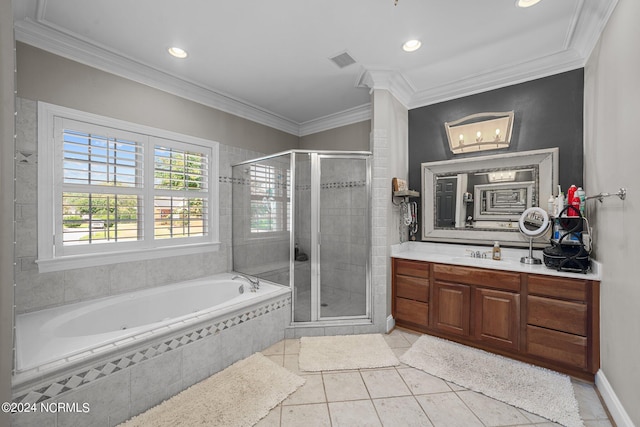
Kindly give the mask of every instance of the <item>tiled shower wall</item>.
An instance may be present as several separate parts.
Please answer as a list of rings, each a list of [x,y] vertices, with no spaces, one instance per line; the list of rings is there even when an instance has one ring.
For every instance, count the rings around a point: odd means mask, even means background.
[[[192,279],[231,270],[231,164],[258,157],[264,154],[219,144],[219,210],[221,247],[218,251],[184,256],[171,257],[46,273],[39,273],[36,263],[37,253],[37,102],[17,97],[16,137],[16,200],[15,205],[16,231],[16,286],[15,291],[16,313],[20,313],[146,288],[184,280]]]
[[[364,309],[366,286],[366,270],[368,250],[368,201],[366,187],[366,161],[361,159],[326,159],[321,162],[320,203],[321,256],[322,292],[324,297],[328,293],[333,293],[360,306],[351,307],[355,312],[340,313],[345,315],[364,314]]]

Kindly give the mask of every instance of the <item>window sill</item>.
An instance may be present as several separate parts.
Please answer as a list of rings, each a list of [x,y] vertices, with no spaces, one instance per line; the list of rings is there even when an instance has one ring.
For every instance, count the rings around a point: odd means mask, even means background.
[[[141,250],[75,255],[49,259],[40,259],[36,261],[40,273],[60,271],[81,268],[90,267],[135,261],[140,261],[159,258],[168,257],[198,254],[204,252],[212,252],[220,250],[221,242],[214,242],[212,243],[203,243]]]

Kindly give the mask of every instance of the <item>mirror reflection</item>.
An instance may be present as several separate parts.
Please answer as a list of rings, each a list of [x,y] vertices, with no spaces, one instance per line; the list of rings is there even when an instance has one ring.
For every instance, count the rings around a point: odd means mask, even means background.
[[[434,175],[435,183],[435,206],[434,225],[435,229],[458,228],[512,228],[516,230],[515,224],[509,227],[510,223],[517,222],[521,214],[527,209],[538,204],[535,188],[538,172],[538,166],[531,166],[519,168],[503,168],[487,170],[480,170],[454,174],[438,174]]]

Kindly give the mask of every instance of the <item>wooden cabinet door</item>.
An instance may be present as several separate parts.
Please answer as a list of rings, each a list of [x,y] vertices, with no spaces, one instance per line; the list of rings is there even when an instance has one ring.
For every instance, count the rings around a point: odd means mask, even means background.
[[[433,297],[432,301],[433,321],[432,327],[437,330],[462,336],[468,336],[470,331],[470,286],[466,285],[434,281],[433,286]]]
[[[482,288],[476,288],[474,294],[474,335],[476,339],[497,346],[518,350],[519,346],[520,324],[520,295],[515,293]]]

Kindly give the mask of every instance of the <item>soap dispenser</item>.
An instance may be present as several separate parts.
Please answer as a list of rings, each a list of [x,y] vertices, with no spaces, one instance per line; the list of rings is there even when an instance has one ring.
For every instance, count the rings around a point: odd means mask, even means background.
[[[492,259],[497,261],[501,260],[501,249],[498,241],[495,241],[494,244],[492,251]]]

